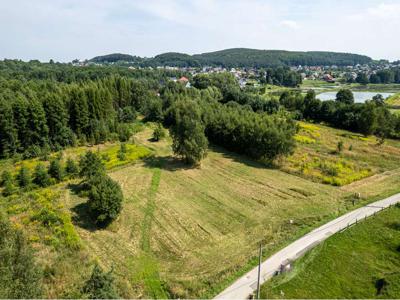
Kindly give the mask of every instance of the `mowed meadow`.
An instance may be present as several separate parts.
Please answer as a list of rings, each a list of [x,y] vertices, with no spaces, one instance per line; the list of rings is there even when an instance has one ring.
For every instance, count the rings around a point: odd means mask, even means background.
[[[261,297],[269,299],[334,299],[338,298],[355,299],[395,299],[399,297],[400,291],[399,281],[400,277],[399,269],[400,265],[399,257],[400,245],[400,207],[396,205],[380,213],[341,233],[335,235],[326,240],[323,244],[317,246],[294,264],[294,268],[291,272],[277,276],[262,286]]]
[[[74,179],[27,193],[23,197],[13,196],[1,200],[1,206],[7,211],[15,225],[25,230],[45,267],[45,284],[47,297],[73,297],[81,282],[90,276],[92,262],[97,261],[105,270],[113,269],[116,285],[121,296],[127,298],[210,297],[216,294],[241,274],[255,265],[259,243],[264,244],[264,255],[268,256],[304,233],[353,208],[354,193],[361,192],[361,199],[356,201],[356,206],[400,190],[400,177],[397,171],[400,152],[400,143],[389,140],[379,146],[374,138],[365,138],[345,131],[302,122],[297,138],[297,149],[293,155],[279,162],[278,166],[270,167],[212,145],[207,156],[198,168],[189,168],[172,155],[170,136],[156,142],[151,140],[154,124],[146,123],[128,145],[125,161],[119,161],[116,155],[120,145],[110,144],[92,147],[102,155],[109,175],[121,185],[124,195],[123,208],[119,217],[106,229],[97,228],[90,223],[84,205],[87,200],[75,191],[79,180]],[[345,171],[338,169],[337,173],[324,173],[317,161],[346,166]],[[89,147],[65,149],[63,157],[77,157]],[[21,164],[4,160],[3,168],[17,168]],[[343,140],[344,148],[340,153],[335,153],[338,140]],[[43,222],[44,216],[62,221],[49,223]],[[34,167],[36,161],[25,161],[26,165]],[[309,154],[303,160],[302,152]]]

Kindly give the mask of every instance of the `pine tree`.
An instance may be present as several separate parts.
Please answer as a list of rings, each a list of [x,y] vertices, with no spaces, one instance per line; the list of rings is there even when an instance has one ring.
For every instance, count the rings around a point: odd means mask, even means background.
[[[1,255],[0,264],[0,298],[5,299],[11,299],[26,298],[24,299],[42,298],[42,276],[40,271],[35,262],[33,252],[21,231],[17,230],[7,221],[5,216],[1,214],[0,217],[0,251]]]
[[[105,168],[103,163],[99,154],[91,151],[87,151],[84,156],[81,157],[79,163],[80,171],[79,176],[84,177],[88,180],[92,178],[97,176],[104,175],[105,173]]]
[[[66,146],[72,144],[72,138],[71,131],[68,126],[68,113],[64,102],[58,94],[51,94],[46,97],[43,104],[46,114],[47,123],[49,130],[49,138],[53,149],[58,149]]]
[[[81,291],[90,299],[115,299],[120,298],[115,290],[113,283],[114,279],[112,275],[112,269],[110,272],[106,273],[102,270],[100,266],[96,263],[93,269],[91,276],[85,283]]]
[[[66,167],[65,169],[67,174],[72,178],[73,178],[78,175],[79,171],[78,167],[74,160],[72,158],[68,158],[66,162]]]
[[[72,129],[80,138],[85,137],[87,132],[89,128],[89,115],[87,99],[85,94],[79,86],[75,86],[71,89],[70,93],[69,116],[70,114],[69,124]]]
[[[0,184],[3,188],[2,194],[4,195],[2,196],[8,196],[12,194],[16,191],[16,189],[14,185],[14,180],[12,175],[11,172],[7,171],[3,171]]]
[[[17,131],[15,127],[14,121],[14,117],[11,105],[4,100],[5,99],[0,98],[0,117],[1,115],[0,122],[0,157],[7,157],[11,156],[17,152],[18,140]]]
[[[22,188],[26,188],[30,186],[32,180],[31,179],[31,175],[29,169],[24,165],[22,165],[17,175],[17,179],[18,185]]]
[[[28,109],[28,120],[27,124],[28,128],[28,143],[30,146],[35,145],[41,148],[45,146],[48,142],[48,134],[49,130],[47,124],[45,112],[43,108],[42,103],[35,99],[32,99],[29,104]]]
[[[40,163],[36,165],[33,177],[33,182],[40,187],[45,187],[49,185],[50,185],[50,178],[46,168],[43,163]]]
[[[96,223],[102,225],[106,225],[110,222],[116,219],[121,210],[122,206],[123,196],[121,188],[119,184],[106,175],[99,175],[101,176],[92,177],[89,182],[90,187],[88,204],[90,212]]]
[[[51,177],[55,179],[59,182],[63,180],[64,173],[63,170],[61,163],[62,162],[58,159],[55,159],[51,161],[48,169],[48,173]]]

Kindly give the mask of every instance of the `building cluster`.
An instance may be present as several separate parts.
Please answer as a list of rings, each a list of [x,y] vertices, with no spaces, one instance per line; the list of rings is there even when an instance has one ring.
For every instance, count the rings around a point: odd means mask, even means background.
[[[362,65],[358,64],[354,66],[341,66],[341,67],[333,65],[331,66],[303,66],[291,67],[291,69],[300,73],[303,80],[321,80],[333,83],[340,80],[347,81],[351,79],[355,80],[360,73],[366,74],[368,77],[376,73],[381,70],[389,69],[393,68],[400,67],[400,61],[394,62],[390,62],[382,61],[378,63],[364,64]]]
[[[290,69],[301,74],[303,80],[320,80],[332,83],[343,81],[355,80],[360,73],[363,73],[369,76],[381,70],[400,67],[400,61],[395,62],[381,61],[378,63],[374,62],[369,64],[350,66],[338,66],[334,65],[330,66],[299,66],[291,67]],[[169,66],[147,67],[129,66],[128,69],[160,69],[181,71],[190,75],[195,76],[199,74],[208,74],[228,72],[232,74],[238,81],[241,87],[248,85],[256,86],[260,84],[260,80],[262,76],[265,76],[263,69],[253,68],[229,68],[212,66],[196,67],[175,67]],[[72,62],[73,65],[82,67],[90,65],[101,65],[101,64],[88,61],[80,61],[76,60]],[[190,87],[190,81],[185,77],[187,81],[176,78],[171,78],[171,80],[176,81],[183,82],[186,86]]]

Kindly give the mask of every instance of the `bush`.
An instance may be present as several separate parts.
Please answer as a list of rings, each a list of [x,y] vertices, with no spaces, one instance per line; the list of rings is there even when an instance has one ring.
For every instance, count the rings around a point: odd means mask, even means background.
[[[129,140],[132,134],[132,132],[131,128],[129,124],[121,124],[119,127],[118,133],[119,141],[121,142],[125,142]]]
[[[3,172],[1,177],[0,186],[4,187],[5,186],[7,182],[11,181],[12,183],[13,179],[11,172],[10,172],[6,170],[4,171]]]
[[[120,298],[115,290],[113,283],[114,279],[112,275],[112,270],[106,274],[97,263],[93,269],[91,276],[85,283],[81,291],[90,299],[115,299]]]
[[[50,178],[47,172],[47,170],[43,163],[40,163],[36,165],[34,175],[33,182],[40,187],[45,187],[49,185],[50,185]]]
[[[22,233],[12,227],[3,215],[0,215],[0,251],[1,255],[0,264],[0,298],[4,299],[27,298],[42,298],[41,274],[34,260],[33,252]]]
[[[164,138],[165,136],[165,132],[161,124],[159,122],[153,132],[153,139],[154,141],[158,141]]]
[[[68,176],[71,176],[69,177],[73,178],[79,174],[79,170],[77,165],[73,159],[69,158],[68,158],[66,163],[66,167],[65,170]]]
[[[57,180],[57,182],[59,182],[63,180],[64,173],[61,165],[61,161],[58,159],[56,159],[51,161],[49,167],[48,172],[51,177]]]
[[[24,165],[22,165],[17,175],[17,179],[18,185],[22,188],[26,188],[30,186],[31,182],[32,181],[30,172],[28,168]]]
[[[121,143],[120,146],[120,148],[118,152],[117,156],[120,161],[122,161],[126,160],[126,145],[125,143]]]
[[[2,195],[6,197],[11,195],[12,194],[16,191],[16,189],[14,185],[14,182],[12,174],[8,171],[4,171],[2,174],[1,182],[1,186],[3,187]]]
[[[339,141],[337,145],[337,149],[338,153],[341,153],[343,150],[344,146],[343,141]]]
[[[116,219],[121,210],[122,206],[123,196],[121,188],[118,183],[113,180],[109,177],[105,175],[101,176],[92,177],[89,183],[90,188],[89,193],[89,198],[88,202],[89,210],[91,215],[94,219],[96,223],[102,225],[106,225],[115,219]]]

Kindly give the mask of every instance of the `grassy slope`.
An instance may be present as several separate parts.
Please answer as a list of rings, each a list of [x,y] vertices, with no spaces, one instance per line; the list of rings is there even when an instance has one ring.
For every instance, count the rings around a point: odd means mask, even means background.
[[[286,171],[318,182],[322,182],[337,185],[344,185],[363,178],[386,171],[395,169],[400,167],[400,141],[388,140],[382,145],[378,145],[375,137],[366,137],[346,131],[332,128],[325,126],[300,122],[301,131],[296,135],[297,147],[294,154],[282,162],[282,169]],[[339,140],[343,142],[343,149],[341,153],[336,152]]]
[[[340,234],[335,235],[307,254],[296,263],[293,271],[275,278],[262,287],[262,298],[268,298],[370,298],[400,298],[400,211],[400,207],[393,207],[359,224]],[[377,281],[382,279],[386,280],[387,284],[379,293]]]
[[[26,228],[39,252],[38,256],[49,265],[50,274],[46,278],[47,295],[54,298],[62,296],[63,291],[76,289],[90,272],[89,263],[96,259],[104,267],[109,268],[113,266],[118,287],[122,297],[149,297],[160,298],[170,296],[191,297],[212,296],[256,263],[257,243],[264,241],[266,251],[265,255],[269,255],[308,230],[352,208],[350,198],[354,192],[363,191],[364,202],[387,193],[393,193],[400,190],[400,177],[396,170],[362,180],[364,184],[355,183],[341,188],[321,184],[274,169],[269,169],[252,161],[218,148],[212,149],[200,169],[188,169],[171,156],[170,138],[156,143],[149,141],[153,130],[146,128],[135,136],[137,143],[152,150],[154,157],[143,161],[131,162],[110,170],[109,174],[122,185],[125,197],[123,209],[118,220],[105,230],[96,230],[87,222],[81,204],[87,200],[76,196],[64,182],[49,189],[62,195],[51,204],[72,217],[73,229],[79,236],[81,247],[75,251],[51,245],[51,237],[57,233],[53,228],[37,228],[38,224],[31,224],[29,216],[39,209],[34,201],[26,201],[24,197],[16,197],[0,202],[19,226]],[[100,146],[100,152],[108,151],[111,163],[118,147],[111,145]],[[356,147],[367,156],[374,146],[362,140],[363,144]],[[396,146],[387,146],[387,159],[391,160]],[[80,154],[76,148],[65,151],[65,156]],[[317,151],[300,147],[298,151]],[[368,180],[372,180],[376,189],[372,189]],[[321,139],[321,143],[329,142],[329,138]],[[321,126],[322,134],[329,129]],[[383,162],[383,170],[390,168]],[[36,237],[37,230],[44,232]],[[19,209],[22,204],[26,209]],[[82,258],[86,263],[79,263]]]
[[[218,148],[210,152],[199,169],[188,169],[171,157],[169,142],[152,143],[148,141],[152,131],[148,129],[136,136],[139,142],[155,149],[157,154],[152,160],[112,172],[111,176],[122,184],[126,199],[121,216],[112,226],[110,230],[92,231],[81,228],[77,228],[87,247],[107,266],[115,265],[117,274],[134,284],[126,284],[125,292],[127,296],[154,296],[153,290],[154,286],[162,286],[165,280],[168,284],[168,290],[172,295],[185,296],[194,296],[211,295],[216,288],[226,280],[230,280],[233,273],[245,266],[256,253],[256,244],[263,239],[270,252],[306,230],[346,209],[347,205],[345,198],[348,193],[325,185],[318,184],[275,170],[267,169],[242,157],[225,152]],[[73,207],[85,200],[71,195],[69,206]],[[137,276],[138,271],[142,273],[150,272],[153,280],[146,282],[143,277]],[[290,227],[288,219],[294,219],[296,223]],[[105,249],[100,245],[108,245]]]

